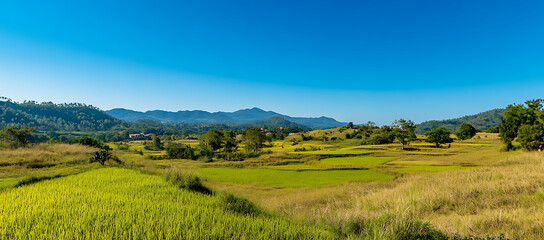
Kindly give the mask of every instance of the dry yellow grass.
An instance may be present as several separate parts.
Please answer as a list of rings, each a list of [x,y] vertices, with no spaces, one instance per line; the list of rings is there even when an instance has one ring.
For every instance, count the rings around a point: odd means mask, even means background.
[[[97,150],[95,149],[77,144],[49,144],[43,143],[24,148],[12,149],[0,149],[0,190],[4,188],[13,186],[23,179],[30,177],[51,177],[55,176],[68,175],[85,171],[93,167],[88,164],[91,153]]]
[[[536,153],[523,153],[487,166],[471,170],[443,172],[432,174],[409,175],[394,182],[367,184],[350,184],[336,188],[324,188],[317,191],[307,191],[303,194],[299,192],[283,192],[282,196],[254,200],[270,208],[294,217],[335,225],[357,218],[378,218],[387,214],[431,223],[434,227],[448,234],[474,235],[479,236],[504,234],[511,239],[544,239],[544,155]]]

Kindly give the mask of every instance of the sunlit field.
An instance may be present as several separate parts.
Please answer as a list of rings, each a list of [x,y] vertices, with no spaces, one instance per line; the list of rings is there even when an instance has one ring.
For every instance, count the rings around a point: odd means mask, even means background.
[[[319,239],[331,238],[324,229],[295,223],[278,217],[246,215],[227,211],[216,196],[209,196],[180,189],[168,183],[160,176],[144,174],[133,170],[106,168],[58,179],[50,180],[6,191],[0,195],[0,223],[0,238],[5,239],[175,239]]]
[[[0,152],[1,159],[0,198],[7,203],[2,206],[2,237],[7,238],[39,238],[47,235],[62,239],[85,238],[200,238],[205,235],[211,238],[338,238],[389,239],[402,238],[402,231],[415,235],[419,232],[438,231],[439,236],[497,236],[501,234],[513,239],[539,239],[544,238],[542,216],[544,201],[544,156],[537,153],[501,152],[502,146],[496,134],[479,133],[475,138],[436,148],[430,143],[415,140],[403,151],[399,144],[377,145],[360,145],[357,139],[329,141],[296,141],[296,134],[282,141],[270,142],[263,150],[264,154],[243,161],[164,159],[155,157],[165,155],[165,151],[150,151],[143,148],[143,141],[128,142],[128,149],[119,150],[116,143],[110,143],[115,155],[123,161],[122,165],[89,163],[89,156],[95,149],[78,145],[56,144],[42,144],[14,150],[5,149]],[[177,168],[200,177],[205,185],[217,193],[228,192],[248,199],[268,214],[247,215],[225,211],[219,196],[197,193],[177,188],[164,180],[163,174],[171,168]],[[351,226],[367,226],[362,230],[354,231]],[[185,142],[196,147],[196,141]],[[327,132],[335,135],[335,128]]]

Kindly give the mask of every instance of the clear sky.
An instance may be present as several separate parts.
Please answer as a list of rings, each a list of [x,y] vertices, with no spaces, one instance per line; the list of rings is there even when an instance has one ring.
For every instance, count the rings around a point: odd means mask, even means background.
[[[6,96],[18,101],[26,100],[87,103],[105,110],[120,107],[143,111],[158,109],[174,111],[183,110],[232,111],[245,108],[257,107],[293,116],[329,116],[341,121],[360,123],[373,121],[381,125],[402,118],[420,121],[452,118],[476,113],[535,98],[544,98],[544,1],[457,1],[388,1],[361,0],[355,1],[136,1],[87,1],[59,0],[55,1],[0,1],[0,96]]]

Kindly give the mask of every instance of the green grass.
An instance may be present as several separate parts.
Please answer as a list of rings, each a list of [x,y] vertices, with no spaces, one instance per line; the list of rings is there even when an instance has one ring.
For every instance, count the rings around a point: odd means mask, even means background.
[[[320,160],[321,163],[325,165],[332,165],[353,166],[357,166],[376,165],[383,164],[393,160],[397,158],[391,157],[386,157],[364,156],[358,156],[356,157],[351,157],[333,158],[329,158]]]
[[[318,151],[309,151],[295,152],[291,152],[294,153],[304,155],[311,155],[330,156],[351,156],[364,155],[373,153],[373,151],[355,150],[338,150],[332,151],[320,150]]]
[[[386,181],[394,179],[394,176],[389,175],[370,170],[334,170],[312,171],[287,171],[268,169],[242,169],[220,168],[203,168],[196,170],[204,179],[223,182],[229,182],[241,184],[252,184],[284,188],[311,187],[318,187],[332,185],[336,185],[348,182],[363,182]]]
[[[0,239],[314,239],[333,238],[323,230],[314,226],[295,223],[281,218],[265,215],[249,215],[231,212],[226,209],[219,198],[183,190],[169,184],[161,176],[149,175],[128,169],[106,168],[52,180],[47,180],[30,185],[8,190],[0,194]]]
[[[317,170],[322,169],[321,167],[312,165],[300,164],[288,164],[286,165],[280,165],[268,166],[267,168],[271,169],[280,170],[298,171],[311,170]]]

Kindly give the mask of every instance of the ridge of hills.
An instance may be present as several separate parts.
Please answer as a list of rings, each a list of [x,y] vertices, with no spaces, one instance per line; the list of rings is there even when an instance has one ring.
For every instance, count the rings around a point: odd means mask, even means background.
[[[132,131],[150,131],[150,128],[166,128],[176,132],[182,131],[188,133],[202,134],[204,130],[211,128],[221,128],[237,130],[254,127],[265,128],[270,129],[274,128],[287,127],[299,128],[305,130],[311,130],[307,126],[287,120],[277,115],[273,115],[264,119],[255,120],[251,120],[250,114],[246,114],[245,118],[250,120],[243,123],[201,123],[197,122],[187,123],[172,123],[174,122],[161,123],[160,119],[141,119],[133,122],[129,122],[110,115],[96,107],[89,105],[78,103],[67,103],[57,104],[50,102],[44,102],[40,103],[33,101],[27,101],[20,103],[9,101],[0,101],[0,128],[8,126],[27,126],[32,127],[39,131],[82,132],[134,130]]]
[[[265,111],[259,108],[245,109],[233,112],[218,112],[212,113],[204,111],[186,111],[170,112],[158,110],[145,112],[141,112],[118,108],[107,111],[103,111],[93,106],[79,103],[69,103],[57,104],[50,102],[39,103],[32,101],[26,101],[22,103],[7,101],[0,101],[0,127],[26,125],[41,131],[80,131],[84,132],[95,131],[106,131],[129,125],[133,122],[147,121],[152,120],[158,122],[154,124],[166,123],[179,128],[199,128],[204,125],[207,127],[228,128],[238,129],[252,127],[274,128],[285,127],[298,127],[306,130],[332,128],[347,125],[328,117],[310,118],[292,117],[271,111]],[[426,131],[439,127],[443,127],[453,132],[457,131],[461,123],[471,123],[476,129],[484,130],[498,125],[504,109],[494,109],[484,112],[453,119],[425,121],[417,125],[415,132],[423,135]]]
[[[256,107],[249,109],[244,109],[233,112],[209,112],[200,110],[169,112],[171,111],[155,110],[142,112],[121,108],[117,108],[105,111],[107,113],[116,118],[132,122],[144,119],[153,120],[170,123],[215,123],[238,124],[242,124],[269,119],[272,117],[279,117],[292,122],[315,129],[333,128],[343,126],[347,124],[328,117],[293,117],[281,114],[271,111],[266,111]]]

